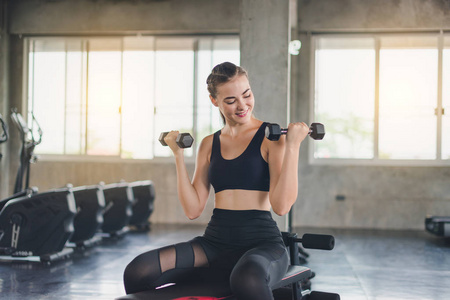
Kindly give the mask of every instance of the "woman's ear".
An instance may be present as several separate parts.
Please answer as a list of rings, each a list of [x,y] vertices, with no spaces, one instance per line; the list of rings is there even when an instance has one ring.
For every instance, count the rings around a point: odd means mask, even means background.
[[[211,96],[213,95],[209,95],[211,103],[216,107],[218,107],[218,104],[216,99]]]

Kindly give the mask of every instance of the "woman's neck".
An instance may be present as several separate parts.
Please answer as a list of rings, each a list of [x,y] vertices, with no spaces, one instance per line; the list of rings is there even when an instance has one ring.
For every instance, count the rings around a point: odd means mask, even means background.
[[[235,123],[227,122],[225,125],[222,130],[222,134],[224,134],[232,136],[237,136],[241,134],[242,133],[255,128],[255,127],[259,127],[262,122],[259,120],[255,118],[251,118],[248,122],[244,123]]]

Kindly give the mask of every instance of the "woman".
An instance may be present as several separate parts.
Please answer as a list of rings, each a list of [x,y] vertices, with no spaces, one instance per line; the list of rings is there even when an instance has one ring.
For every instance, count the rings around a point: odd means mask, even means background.
[[[199,147],[194,175],[191,182],[184,162],[183,149],[178,147],[175,140],[179,132],[173,131],[166,136],[165,141],[174,153],[176,163],[178,195],[186,216],[190,219],[198,218],[206,206],[211,184],[215,191],[215,206],[213,214],[203,236],[197,237],[189,241],[150,251],[136,257],[127,267],[124,274],[125,289],[127,293],[133,293],[154,288],[167,283],[177,283],[204,280],[227,280],[234,295],[239,300],[257,300],[274,299],[270,287],[282,279],[288,267],[288,255],[279,230],[270,213],[270,207],[277,215],[284,215],[290,210],[296,199],[298,190],[298,160],[300,145],[309,132],[308,126],[304,123],[289,124],[287,136],[275,142],[264,139],[265,123],[255,118],[252,112],[255,102],[246,70],[227,61],[214,67],[207,80],[211,103],[218,107],[225,125],[221,130],[203,139]]]

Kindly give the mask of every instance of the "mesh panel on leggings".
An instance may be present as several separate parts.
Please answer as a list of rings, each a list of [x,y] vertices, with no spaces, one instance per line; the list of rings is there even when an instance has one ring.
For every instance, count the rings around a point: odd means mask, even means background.
[[[176,265],[176,250],[174,246],[168,246],[170,247],[166,247],[159,250],[159,257],[161,273],[163,273],[167,271],[167,270],[174,269]]]
[[[196,242],[192,242],[191,245],[193,249],[194,255],[194,267],[209,267],[209,263],[206,255],[204,250],[200,244]]]

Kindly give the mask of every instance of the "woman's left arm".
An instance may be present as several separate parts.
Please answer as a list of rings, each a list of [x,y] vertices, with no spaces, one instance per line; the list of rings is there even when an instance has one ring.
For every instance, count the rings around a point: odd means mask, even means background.
[[[268,150],[268,159],[270,175],[270,185],[269,198],[273,211],[280,216],[287,214],[297,199],[298,191],[298,168],[299,152],[301,143],[309,133],[309,127],[304,123],[291,123],[288,127],[288,131],[285,137],[283,136],[276,142],[266,141],[269,143]]]

